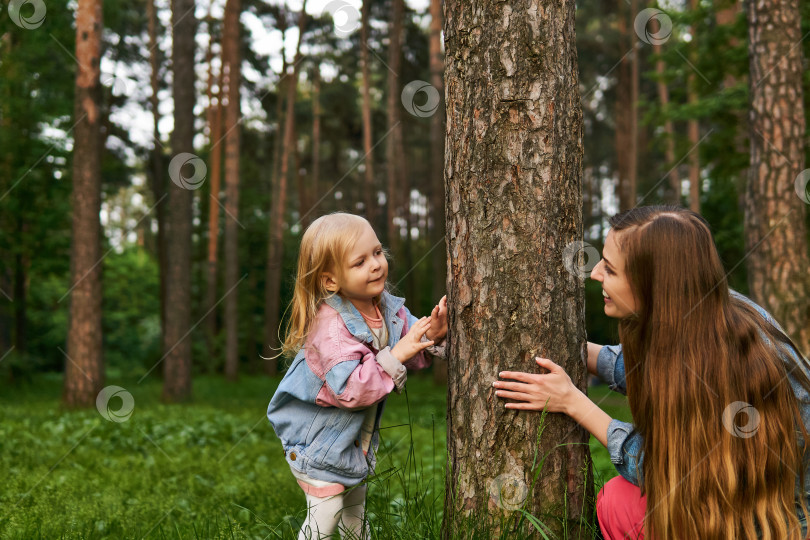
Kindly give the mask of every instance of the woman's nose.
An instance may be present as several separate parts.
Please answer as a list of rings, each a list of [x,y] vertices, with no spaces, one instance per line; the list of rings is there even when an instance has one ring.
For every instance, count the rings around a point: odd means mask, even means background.
[[[595,280],[599,282],[602,282],[602,277],[601,269],[602,261],[600,260],[597,264],[592,270],[590,275],[591,279]]]

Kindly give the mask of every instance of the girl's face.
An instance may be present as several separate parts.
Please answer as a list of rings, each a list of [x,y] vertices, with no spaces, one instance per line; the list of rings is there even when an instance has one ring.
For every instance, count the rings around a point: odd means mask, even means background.
[[[368,224],[364,224],[364,230],[354,245],[348,252],[342,267],[337,271],[324,273],[326,289],[332,292],[338,292],[351,301],[367,302],[382,293],[385,287],[388,270],[388,263],[383,252],[381,244],[373,230]]]
[[[628,317],[636,312],[636,302],[630,286],[630,283],[625,272],[625,258],[619,249],[616,240],[616,236],[611,229],[607,235],[602,258],[591,272],[591,279],[601,282],[605,305],[604,311],[607,316],[622,319]]]

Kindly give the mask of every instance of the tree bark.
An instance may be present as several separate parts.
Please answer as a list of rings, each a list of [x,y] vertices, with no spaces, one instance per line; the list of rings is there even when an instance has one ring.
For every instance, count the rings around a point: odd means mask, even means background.
[[[665,150],[666,166],[669,170],[668,175],[670,183],[671,195],[670,199],[672,204],[680,205],[681,196],[681,182],[676,165],[675,150],[675,134],[672,120],[669,117],[668,109],[669,107],[669,97],[668,86],[665,77],[665,63],[661,56],[662,48],[660,42],[654,40],[652,45],[654,52],[657,57],[656,63],[657,81],[656,81],[659,100],[662,112],[666,119],[664,122]]]
[[[71,277],[70,307],[63,393],[63,402],[70,407],[92,407],[104,383],[102,339],[102,298],[100,238],[101,170],[100,122],[102,118],[101,109],[100,65],[103,24],[102,2],[98,0],[79,0],[76,18],[76,54],[78,65],[75,88],[73,171]]]
[[[540,536],[524,526],[515,531],[520,514],[511,510],[520,504],[523,485],[529,492],[524,509],[538,517],[560,538],[565,525],[573,538],[589,537],[579,520],[591,517],[593,488],[586,431],[562,414],[548,415],[540,437],[541,413],[506,410],[503,401],[495,397],[491,384],[502,370],[537,371],[535,356],[549,357],[562,365],[580,388],[585,389],[584,282],[564,269],[565,248],[582,239],[581,191],[582,159],[582,115],[579,91],[574,20],[575,3],[529,0],[494,3],[483,0],[445,0],[447,130],[445,167],[449,268],[449,313],[448,468],[445,510],[445,538],[472,537],[474,525],[490,517],[492,528],[511,531],[517,537]],[[532,488],[534,461],[546,457],[537,483]],[[497,487],[504,487],[499,507]],[[485,31],[481,21],[491,21]]]
[[[320,186],[320,152],[321,130],[321,121],[322,111],[320,102],[321,70],[320,62],[316,61],[313,73],[313,92],[312,96],[313,104],[313,130],[312,153],[312,173],[310,183],[309,197],[311,197],[307,206],[307,212],[303,218],[303,223],[306,228],[320,214],[318,209],[321,191]]]
[[[633,128],[634,105],[632,91],[633,85],[632,81],[633,75],[631,55],[635,52],[626,50],[633,44],[627,22],[628,14],[624,4],[625,0],[618,0],[617,20],[618,24],[618,40],[620,54],[624,54],[617,69],[615,113],[615,140],[617,167],[617,191],[620,212],[635,206],[635,195],[633,173],[634,156],[631,148],[633,139],[631,135]]]
[[[806,204],[798,195],[795,186],[796,179],[804,169],[805,119],[802,83],[802,48],[795,45],[801,41],[799,1],[756,0],[748,3],[750,76],[749,85],[751,104],[749,113],[751,154],[746,197],[745,230],[747,252],[753,250],[747,259],[749,287],[754,300],[772,313],[805,355],[810,354],[810,282],[808,276],[808,244],[805,218]]]
[[[238,283],[239,264],[238,255],[238,232],[240,164],[240,156],[241,130],[239,125],[240,115],[240,82],[241,78],[240,25],[241,0],[228,0],[226,4],[223,39],[226,43],[223,51],[228,60],[222,64],[226,70],[228,103],[226,108],[225,165],[226,212],[224,249],[225,253],[225,280],[224,287],[227,292],[225,299],[225,321],[226,341],[225,376],[230,381],[235,381],[238,375],[239,353],[238,328],[238,293],[235,289]]]
[[[362,110],[363,132],[364,166],[364,201],[366,218],[372,225],[376,225],[377,211],[377,199],[374,178],[374,158],[373,154],[370,85],[370,67],[368,37],[369,33],[371,0],[363,0],[361,19],[361,32],[360,55],[362,67]]]
[[[431,160],[428,184],[429,211],[428,220],[433,281],[432,298],[437,302],[445,292],[447,287],[446,280],[447,263],[443,247],[445,234],[444,183],[443,171],[444,167],[444,147],[445,113],[444,107],[438,107],[430,121]],[[438,91],[440,95],[444,96],[444,58],[441,41],[442,19],[442,0],[430,0],[430,13],[431,17],[429,43],[431,83]],[[447,384],[447,364],[445,359],[437,357],[434,361],[434,381],[438,384]]]
[[[192,192],[171,182],[166,184],[168,191],[167,242],[167,319],[164,340],[164,384],[162,398],[168,402],[187,401],[191,396],[191,322],[190,318],[191,238],[191,212]],[[194,55],[197,24],[194,12],[194,0],[172,0],[172,55],[173,77],[174,125],[172,139],[172,151],[174,155],[193,152],[195,90]]]
[[[284,129],[284,140],[282,148],[277,192],[273,202],[273,208],[271,214],[271,245],[268,251],[266,291],[266,307],[264,332],[266,352],[265,356],[270,357],[277,355],[280,344],[278,334],[280,317],[279,313],[283,258],[283,230],[286,202],[287,180],[290,156],[292,152],[294,125],[294,110],[301,56],[300,47],[306,19],[306,0],[303,1],[298,23],[299,34],[292,69],[292,78],[284,85],[287,93]],[[267,368],[270,373],[277,368],[275,359],[267,362],[274,365]]]

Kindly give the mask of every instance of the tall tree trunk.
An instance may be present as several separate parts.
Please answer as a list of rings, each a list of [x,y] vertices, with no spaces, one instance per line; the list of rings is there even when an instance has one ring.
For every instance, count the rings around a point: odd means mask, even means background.
[[[283,228],[286,203],[287,181],[289,161],[293,146],[294,110],[301,56],[300,47],[306,19],[306,0],[303,1],[298,23],[299,34],[292,69],[292,78],[285,83],[286,95],[286,109],[284,127],[284,136],[281,154],[281,163],[278,179],[278,189],[274,197],[271,215],[271,243],[268,252],[265,309],[265,322],[264,335],[267,358],[276,356],[280,344],[278,336],[279,326],[279,313],[283,258]],[[276,360],[269,360],[268,373],[272,374],[277,368]]]
[[[102,343],[102,292],[100,254],[101,155],[99,123],[101,119],[100,59],[103,24],[102,4],[100,0],[79,0],[76,18],[76,54],[78,65],[75,88],[73,170],[71,276],[71,295],[63,394],[63,402],[69,407],[89,407],[94,405],[97,395],[103,386],[104,373]]]
[[[363,0],[362,6],[360,56],[362,67],[362,111],[363,133],[364,167],[364,201],[366,218],[372,225],[376,225],[377,211],[377,198],[374,179],[374,161],[372,141],[372,126],[371,111],[369,49],[368,41],[369,35],[371,0]]]
[[[750,75],[749,83],[751,106],[749,114],[751,154],[746,201],[745,224],[746,250],[755,250],[747,259],[749,287],[754,300],[771,312],[806,355],[810,353],[810,286],[807,235],[805,220],[806,205],[798,195],[795,184],[797,178],[804,169],[805,118],[802,83],[803,64],[802,49],[795,45],[801,41],[799,1],[756,0],[748,3]]]
[[[627,20],[628,16],[626,7],[624,6],[625,0],[618,0],[617,21],[619,51],[623,56],[616,71],[615,134],[615,144],[617,168],[617,192],[620,210],[625,210],[635,206],[635,193],[632,187],[632,164],[634,158],[631,151],[632,140],[631,133],[633,129],[633,113],[634,105],[632,95],[632,61],[631,57],[636,51],[628,51],[633,42],[630,33]]]
[[[206,116],[209,128],[210,190],[205,300],[206,312],[205,331],[208,354],[208,370],[213,371],[217,355],[214,339],[217,333],[217,320],[216,311],[218,244],[219,236],[219,199],[221,186],[222,148],[219,141],[222,137],[222,122],[223,80],[222,71],[227,60],[222,49],[220,71],[214,75],[213,33],[211,27],[213,23],[209,8],[209,30],[210,38],[207,56],[208,70],[208,97],[209,105]],[[217,90],[216,94],[212,91],[215,79]]]
[[[445,107],[438,107],[430,120],[431,159],[427,193],[429,201],[428,221],[433,281],[432,292],[433,301],[437,301],[446,291],[446,276],[447,264],[445,255],[446,251],[443,247],[445,234],[444,185],[443,171],[444,167],[444,143]],[[438,91],[440,95],[444,96],[444,86],[443,82],[444,62],[441,40],[442,18],[442,0],[430,0],[430,13],[431,17],[429,43],[431,83]],[[434,362],[434,381],[439,384],[447,384],[447,364],[445,360],[437,357]]]
[[[661,56],[662,49],[659,40],[653,40],[652,44],[655,55],[658,57],[656,61],[657,83],[657,91],[662,112],[666,118],[664,123],[666,167],[669,169],[668,175],[670,183],[671,195],[670,199],[672,204],[680,204],[681,196],[681,182],[676,165],[675,150],[675,135],[673,123],[669,116],[669,98],[668,87],[665,77],[665,63]]]
[[[307,226],[320,214],[318,208],[321,195],[320,182],[320,151],[321,129],[321,121],[322,111],[320,101],[321,75],[320,72],[321,69],[320,62],[316,62],[313,74],[313,130],[312,153],[312,173],[310,183],[311,188],[310,193],[311,197],[309,206],[304,221],[304,225]]]
[[[701,188],[699,150],[698,145],[700,138],[699,119],[693,118],[688,120],[687,132],[690,145],[689,162],[690,209],[696,212],[700,212],[700,198]],[[687,83],[687,101],[694,110],[698,100],[695,70],[691,68]],[[694,64],[697,59],[697,22],[691,28],[692,35],[690,61]],[[698,0],[690,0],[690,10],[695,14],[699,8]]]
[[[629,203],[631,207],[636,205],[638,188],[639,137],[639,117],[638,113],[640,77],[639,71],[640,57],[640,50],[631,21],[628,32],[632,51],[629,57],[631,77],[630,93],[628,114],[629,114],[630,129],[628,150],[630,155],[628,165]],[[630,9],[632,19],[638,11],[638,0],[631,0]]]
[[[162,398],[169,403],[190,400],[192,387],[191,374],[192,361],[190,308],[191,298],[191,211],[192,193],[189,189],[181,188],[174,181],[167,184],[168,193],[167,240],[167,280],[166,284],[167,314],[166,330],[164,338],[164,384]],[[194,12],[194,0],[172,0],[172,57],[173,77],[174,129],[172,137],[172,151],[174,155],[193,152],[195,90],[194,55],[197,24]]]
[[[164,172],[165,164],[159,128],[160,117],[159,106],[160,51],[157,37],[159,25],[154,0],[147,0],[147,9],[150,59],[150,81],[151,91],[150,102],[153,119],[153,146],[151,160],[151,187],[156,205],[155,210],[158,224],[157,241],[157,256],[159,269],[160,301],[161,341],[165,338],[166,312],[166,281],[167,277],[166,242],[166,209],[167,205],[164,200],[166,193],[166,180]]]
[[[227,79],[227,92],[225,152],[225,169],[226,211],[224,248],[225,252],[225,278],[224,289],[228,291],[225,301],[225,320],[226,342],[225,375],[228,380],[233,381],[237,380],[239,359],[238,322],[238,293],[235,289],[238,283],[239,264],[238,255],[238,232],[240,164],[240,87],[241,75],[240,26],[241,0],[228,0],[226,4],[223,39],[225,43],[223,50],[226,60],[223,64]]]
[[[581,209],[582,125],[574,25],[575,1],[489,3],[485,0],[445,0],[445,18],[447,123],[446,177],[449,274],[449,314],[448,467],[445,512],[445,538],[474,537],[461,531],[487,514],[494,521],[506,515],[501,527],[522,538],[530,534],[528,530],[515,530],[525,487],[529,492],[524,509],[543,520],[559,538],[565,525],[570,538],[591,537],[579,521],[591,517],[593,485],[586,432],[565,415],[549,414],[539,437],[541,414],[505,410],[503,402],[495,397],[491,385],[501,370],[536,371],[535,355],[551,358],[562,365],[581,389],[586,387],[583,281],[563,268],[566,247],[583,238]],[[534,463],[547,454],[537,484],[530,490],[535,476]],[[498,21],[481,33],[481,21]]]
[[[400,226],[394,222],[398,216],[400,201],[399,192],[401,188],[403,179],[401,173],[400,153],[402,133],[399,117],[401,104],[399,77],[401,70],[401,44],[402,22],[404,7],[404,0],[392,0],[392,12],[389,26],[388,73],[388,96],[387,103],[388,135],[386,148],[387,190],[387,223],[386,227],[389,247],[395,256],[399,254],[400,238]]]

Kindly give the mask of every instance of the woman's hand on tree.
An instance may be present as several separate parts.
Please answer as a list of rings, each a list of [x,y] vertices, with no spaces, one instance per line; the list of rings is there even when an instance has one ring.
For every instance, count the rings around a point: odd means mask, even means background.
[[[431,319],[424,317],[419,320],[411,327],[406,335],[391,349],[391,354],[401,362],[399,363],[404,363],[408,361],[428,347],[434,344],[433,340],[421,341],[422,336],[426,334],[430,328],[431,324]]]
[[[431,326],[427,333],[427,338],[436,342],[440,341],[447,335],[447,298],[445,294],[431,312],[430,319]]]
[[[542,410],[547,407],[549,412],[561,412],[569,414],[570,407],[576,398],[579,391],[563,368],[549,359],[535,358],[538,365],[550,372],[541,374],[505,371],[500,373],[499,377],[506,380],[493,382],[497,397],[514,400],[505,404],[506,408],[522,410]]]

